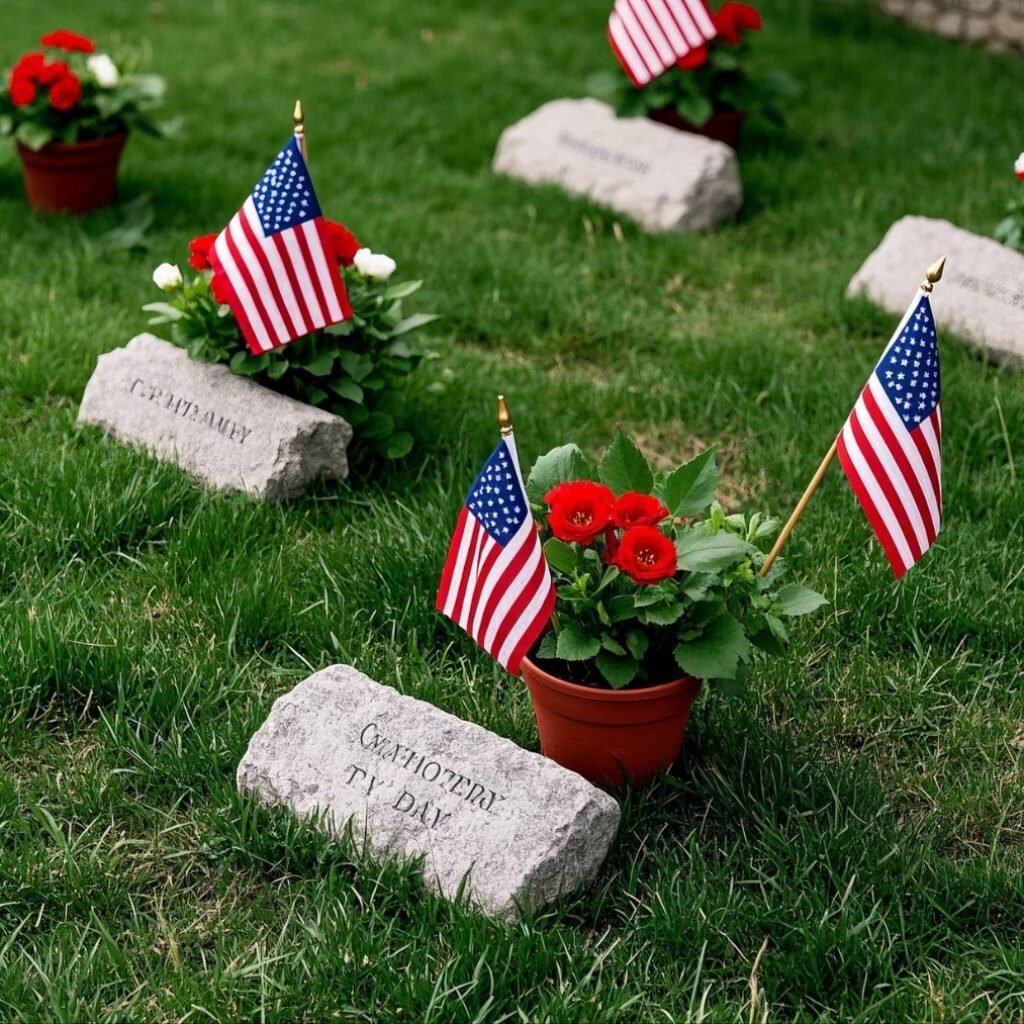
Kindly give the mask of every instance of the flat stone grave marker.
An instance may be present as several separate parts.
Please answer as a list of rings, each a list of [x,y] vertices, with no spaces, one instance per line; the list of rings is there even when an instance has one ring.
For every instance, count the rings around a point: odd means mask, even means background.
[[[465,895],[487,914],[514,919],[525,906],[539,907],[591,880],[603,861],[620,822],[617,801],[576,774],[489,731],[376,682],[351,667],[338,664],[314,674],[276,701],[267,720],[254,736],[237,770],[238,787],[268,805],[284,805],[300,816],[317,816],[335,836],[350,830],[357,847],[379,856],[422,857],[424,882],[451,900],[465,881]]]
[[[548,103],[502,132],[493,161],[493,170],[535,184],[551,183],[588,197],[634,219],[646,231],[693,232],[703,230],[737,214],[742,204],[742,189],[735,152],[725,144],[641,118],[619,118],[609,105],[594,99],[559,99]]]
[[[276,393],[230,371],[225,365],[204,363],[190,358],[185,350],[146,333],[133,338],[126,347],[101,355],[83,396],[77,422],[98,425],[122,441],[146,449],[158,457],[172,461],[214,488],[242,490],[260,499],[281,500],[297,497],[319,476],[343,480],[348,474],[347,447],[353,433],[350,425],[340,417]]]
[[[852,278],[847,295],[864,295],[894,315],[902,315],[929,265],[944,255],[947,259],[943,277],[931,296],[940,331],[955,333],[983,347],[994,361],[1005,361],[1024,366],[1024,257],[1001,243],[971,233],[943,220],[909,215],[894,223],[878,246]]]

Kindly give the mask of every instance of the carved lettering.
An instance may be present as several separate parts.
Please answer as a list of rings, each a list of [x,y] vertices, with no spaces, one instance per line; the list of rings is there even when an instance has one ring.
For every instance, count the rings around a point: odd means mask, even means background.
[[[404,789],[394,804],[393,808],[403,813],[407,813],[415,807],[416,803],[415,797]],[[406,806],[402,806],[403,802],[407,798],[409,802]]]
[[[651,166],[648,162],[636,159],[624,153],[616,153],[602,146],[574,137],[563,131],[559,135],[559,143],[575,150],[593,159],[615,166],[624,168],[642,176],[649,173]]]

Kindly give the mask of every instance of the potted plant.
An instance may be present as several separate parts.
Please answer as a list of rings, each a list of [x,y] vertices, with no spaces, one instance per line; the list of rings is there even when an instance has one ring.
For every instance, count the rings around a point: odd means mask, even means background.
[[[744,3],[726,2],[711,18],[719,34],[708,45],[693,49],[672,68],[642,87],[635,87],[622,69],[592,76],[588,84],[592,94],[612,104],[620,117],[643,116],[678,129],[703,135],[737,148],[742,125],[749,115],[756,113],[777,124],[783,120],[777,103],[799,91],[795,81],[781,70],[751,71],[747,33],[762,28],[760,11]]]
[[[789,638],[784,618],[810,613],[827,601],[818,593],[785,581],[787,567],[778,559],[764,578],[758,573],[766,558],[761,546],[775,537],[777,524],[763,515],[726,515],[714,498],[718,478],[713,449],[670,472],[654,472],[636,445],[620,432],[597,466],[573,444],[557,448],[536,460],[526,490],[540,528],[557,595],[551,625],[521,667],[534,704],[544,754],[595,782],[643,782],[675,763],[694,701],[704,684],[735,692],[760,657],[783,653]]]
[[[339,415],[353,427],[355,441],[363,449],[394,460],[407,455],[413,446],[413,435],[404,428],[406,379],[430,353],[411,345],[407,335],[438,318],[432,314],[403,315],[403,300],[421,288],[422,281],[390,283],[397,264],[390,257],[360,246],[354,235],[338,222],[326,221],[338,270],[342,275],[353,312],[352,319],[302,337],[281,348],[255,355],[250,352],[207,256],[216,234],[195,238],[190,244],[189,265],[196,271],[187,281],[176,264],[162,263],[154,272],[154,281],[167,295],[166,300],[145,305],[152,325],[169,325],[169,339],[200,361],[226,364],[233,372],[283,394]]]
[[[156,135],[166,134],[168,127],[153,120],[151,114],[164,97],[164,80],[157,75],[136,73],[127,65],[119,68],[107,53],[97,53],[93,40],[65,29],[41,37],[42,50],[24,54],[7,74],[7,90],[0,92],[0,134],[14,137],[30,206],[39,212],[84,214],[114,201],[118,167],[128,132],[136,129]]]
[[[1018,190],[1017,195],[1009,201],[1006,211],[1006,216],[997,226],[994,233],[996,239],[1011,248],[1024,254],[1024,193]],[[1015,161],[1015,174],[1018,179],[1024,180],[1024,152]]]

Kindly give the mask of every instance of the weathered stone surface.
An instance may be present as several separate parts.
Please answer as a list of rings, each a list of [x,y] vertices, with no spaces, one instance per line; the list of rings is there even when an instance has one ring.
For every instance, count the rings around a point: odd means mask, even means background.
[[[515,918],[518,907],[540,906],[590,880],[600,867],[618,827],[620,813],[616,801],[578,775],[491,732],[375,682],[351,667],[338,665],[316,673],[276,701],[266,722],[254,736],[238,770],[238,786],[269,805],[285,805],[300,816],[322,814],[330,831],[342,835],[350,822],[354,840],[378,856],[423,857],[424,881],[451,899],[466,877],[468,897],[488,914]]]
[[[101,426],[120,440],[146,448],[158,457],[170,460],[215,488],[243,490],[258,498],[281,500],[299,496],[320,475],[343,480],[348,474],[347,447],[353,433],[349,424],[339,417],[271,391],[229,371],[226,366],[193,361],[183,349],[145,333],[124,347],[100,356],[81,403],[77,422]]]
[[[863,294],[891,313],[902,315],[928,267],[941,256],[948,257],[943,278],[935,287],[932,301],[940,331],[953,332],[984,347],[994,360],[1024,364],[1024,256],[995,241],[958,228],[946,221],[908,215],[895,223],[849,283],[848,295]]]
[[[1024,0],[877,0],[884,11],[902,18],[915,27],[943,35],[968,41],[985,43],[996,50],[1024,49]]]
[[[704,230],[737,213],[742,205],[742,189],[735,154],[727,145],[640,118],[618,118],[609,105],[593,99],[551,101],[503,132],[493,160],[493,170],[536,184],[549,183],[561,185],[569,192],[584,195],[630,217],[648,231],[690,232]]]

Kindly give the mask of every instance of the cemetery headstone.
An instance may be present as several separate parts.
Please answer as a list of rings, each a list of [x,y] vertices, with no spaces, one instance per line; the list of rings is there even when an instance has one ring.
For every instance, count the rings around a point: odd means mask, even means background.
[[[339,417],[274,392],[232,372],[224,365],[204,363],[190,358],[185,350],[145,333],[121,348],[100,356],[81,403],[78,423],[98,425],[124,442],[147,449],[158,457],[172,461],[214,488],[242,490],[260,499],[281,500],[297,497],[319,476],[343,480],[348,474],[347,447],[353,434],[350,425]]]
[[[284,805],[300,816],[317,816],[335,836],[350,833],[357,846],[381,857],[421,858],[424,881],[447,898],[455,898],[464,882],[466,896],[488,914],[514,919],[524,906],[537,908],[589,881],[597,872],[617,831],[620,814],[616,801],[578,775],[487,730],[378,683],[349,666],[338,665],[320,671],[277,700],[266,722],[254,736],[238,770],[238,787],[269,805]]]
[[[493,161],[493,170],[535,184],[555,183],[570,192],[590,198],[634,219],[641,227],[649,231],[691,232],[704,230],[736,214],[742,205],[742,189],[735,152],[724,144],[641,118],[618,118],[611,106],[595,99],[553,100],[503,131]]]
[[[851,280],[847,295],[864,295],[892,314],[902,315],[927,266],[943,255],[947,258],[944,275],[932,298],[939,327],[983,346],[994,361],[1007,361],[1024,366],[1024,257],[1001,243],[969,232],[943,220],[908,215],[895,223]]]

